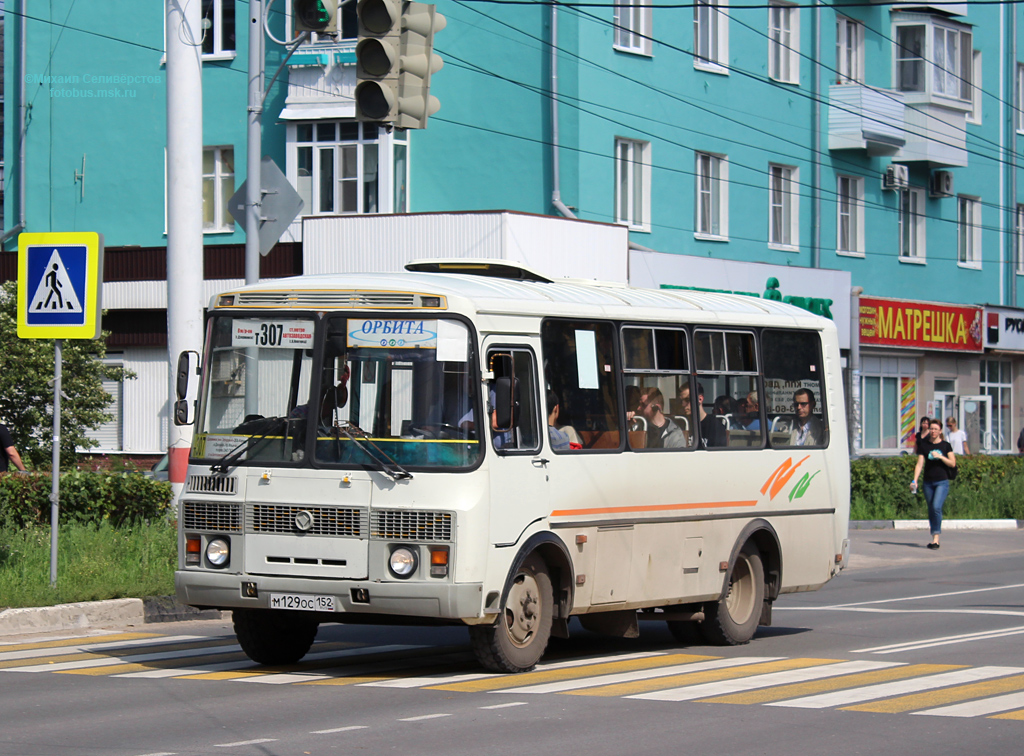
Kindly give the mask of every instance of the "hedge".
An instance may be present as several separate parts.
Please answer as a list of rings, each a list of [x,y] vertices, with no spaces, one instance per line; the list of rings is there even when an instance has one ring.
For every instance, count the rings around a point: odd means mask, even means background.
[[[962,455],[957,457],[958,477],[952,483],[944,508],[944,517],[963,519],[1001,518],[1024,519],[1024,455]],[[911,494],[909,488],[917,458],[916,454],[881,457],[861,457],[851,461],[851,519],[926,519],[927,506],[922,492]]]
[[[71,471],[61,475],[59,495],[60,523],[98,524],[104,522],[119,526],[152,520],[168,514],[172,492],[169,484],[151,479],[137,473],[117,473],[82,471]],[[37,524],[49,524],[52,479],[49,473],[17,474],[0,474],[0,527],[9,525],[21,528]]]

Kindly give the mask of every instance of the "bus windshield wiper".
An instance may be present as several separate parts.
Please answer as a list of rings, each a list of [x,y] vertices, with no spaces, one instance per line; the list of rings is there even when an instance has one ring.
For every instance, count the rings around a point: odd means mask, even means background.
[[[377,463],[381,471],[395,481],[412,479],[412,474],[405,469],[396,461],[369,439],[365,431],[350,423],[342,422],[334,426],[337,430],[343,434],[367,455]],[[358,438],[352,431],[359,433]]]
[[[269,420],[267,430],[260,434],[246,437],[245,439],[224,455],[215,463],[211,467],[211,472],[218,473],[227,473],[232,466],[257,444],[268,439],[271,435],[284,428],[287,423],[286,418],[274,418]]]

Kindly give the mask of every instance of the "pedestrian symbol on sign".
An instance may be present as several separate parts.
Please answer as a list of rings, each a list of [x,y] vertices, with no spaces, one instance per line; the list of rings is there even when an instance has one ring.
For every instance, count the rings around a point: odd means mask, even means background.
[[[54,249],[46,265],[46,273],[41,278],[29,306],[30,313],[42,312],[81,313],[83,310],[58,250]]]

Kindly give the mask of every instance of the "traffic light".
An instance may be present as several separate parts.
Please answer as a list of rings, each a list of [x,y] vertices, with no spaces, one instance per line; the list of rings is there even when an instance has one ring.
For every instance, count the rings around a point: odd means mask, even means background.
[[[332,34],[337,32],[338,0],[292,0],[292,10],[295,32],[313,31],[322,34]]]
[[[445,17],[436,12],[435,5],[399,0],[359,0],[357,7],[359,30],[356,50],[358,82],[355,93],[357,115],[360,120],[391,123],[398,128],[426,128],[428,117],[439,109],[440,102],[429,93],[431,76],[443,66],[443,60],[433,52],[433,36],[446,25]]]

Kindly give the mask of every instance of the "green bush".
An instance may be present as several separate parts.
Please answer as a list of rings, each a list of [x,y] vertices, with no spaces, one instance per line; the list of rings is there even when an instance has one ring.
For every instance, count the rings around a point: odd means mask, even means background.
[[[973,455],[957,457],[958,477],[952,484],[944,508],[944,516],[965,519],[999,518],[1024,519],[1024,456],[1006,456]],[[862,457],[851,461],[851,519],[923,519],[927,517],[927,506],[922,492],[911,494],[909,488],[917,458],[915,454],[886,457]]]
[[[60,475],[60,523],[100,524],[105,522],[118,527],[150,520],[167,515],[171,496],[170,484],[150,479],[141,474],[71,471]],[[52,477],[48,474],[25,475],[9,473],[0,475],[0,527],[7,526],[22,528],[38,524],[49,524]]]

